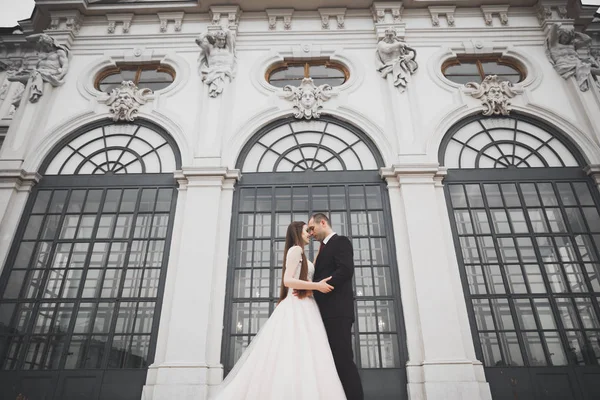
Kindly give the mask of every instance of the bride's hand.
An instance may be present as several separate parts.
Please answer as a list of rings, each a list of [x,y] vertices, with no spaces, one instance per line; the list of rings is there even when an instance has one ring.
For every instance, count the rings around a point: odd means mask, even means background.
[[[335,288],[327,283],[332,278],[331,276],[329,277],[324,279],[318,282],[317,285],[316,290],[320,291],[322,293],[328,293],[334,289]]]

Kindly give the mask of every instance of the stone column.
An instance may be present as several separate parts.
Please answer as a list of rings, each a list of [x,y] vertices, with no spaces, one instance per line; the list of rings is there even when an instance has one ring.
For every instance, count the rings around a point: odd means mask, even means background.
[[[28,173],[22,170],[6,170],[0,169],[0,274],[5,263],[25,205],[32,187],[38,182],[41,177],[36,173]]]
[[[485,379],[482,364],[476,360],[456,257],[454,250],[441,180],[446,172],[436,165],[425,164],[421,165],[398,165],[382,169],[380,174],[388,181],[393,221],[398,236],[396,240],[409,355],[407,367],[409,398],[421,400],[491,400],[491,393]]]
[[[219,359],[222,329],[228,246],[231,214],[233,186],[239,177],[239,171],[231,171],[224,168],[197,168],[184,170],[176,174],[180,187],[163,304],[155,360],[150,367],[143,395],[145,400],[202,400],[207,398],[208,384],[220,382],[222,375],[222,366]]]

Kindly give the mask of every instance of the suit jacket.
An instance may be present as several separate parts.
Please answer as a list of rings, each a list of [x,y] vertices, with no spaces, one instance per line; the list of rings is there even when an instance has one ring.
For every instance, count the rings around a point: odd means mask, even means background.
[[[316,291],[314,293],[314,297],[319,307],[323,319],[339,317],[350,317],[354,321],[354,296],[352,284],[352,278],[354,273],[353,250],[351,242],[347,237],[343,236],[333,235],[321,251],[316,260],[313,281],[317,282],[330,276],[333,278],[327,283],[335,287],[333,291],[326,294]]]

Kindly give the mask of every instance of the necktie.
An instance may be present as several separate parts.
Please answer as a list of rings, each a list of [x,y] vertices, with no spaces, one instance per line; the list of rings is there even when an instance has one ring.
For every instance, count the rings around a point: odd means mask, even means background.
[[[325,245],[324,242],[321,242],[319,249],[319,255],[323,249]]]

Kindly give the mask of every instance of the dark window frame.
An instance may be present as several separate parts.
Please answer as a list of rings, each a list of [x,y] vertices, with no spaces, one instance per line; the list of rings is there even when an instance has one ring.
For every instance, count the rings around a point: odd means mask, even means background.
[[[451,79],[453,75],[447,76],[446,72],[449,67],[462,65],[465,64],[475,64],[476,67],[479,74],[480,82],[484,80],[487,75],[483,68],[483,63],[493,62],[499,65],[512,68],[520,75],[519,82],[522,82],[527,76],[526,69],[522,64],[515,60],[494,54],[484,54],[480,55],[476,54],[460,54],[454,58],[446,60],[442,65],[441,70],[445,78],[455,83],[459,83]],[[467,75],[456,75],[459,76],[469,76]]]
[[[172,80],[165,88],[173,84],[176,77],[176,73],[174,69],[158,62],[147,62],[145,63],[119,63],[114,67],[109,68],[102,71],[98,74],[94,82],[94,86],[96,90],[103,92],[104,91],[100,88],[104,80],[110,76],[119,74],[123,71],[135,71],[135,76],[132,82],[137,86],[139,86],[139,82],[143,71],[155,71],[169,74],[171,76]],[[165,89],[163,88],[159,90]]]
[[[597,226],[592,228],[584,210],[600,212],[600,194],[595,183],[582,169],[587,163],[581,151],[559,130],[535,118],[514,114],[510,118],[523,120],[541,128],[565,145],[580,166],[574,167],[486,168],[449,169],[444,182],[444,190],[465,302],[477,358],[482,361],[494,398],[507,399],[515,397],[533,398],[535,388],[545,388],[554,378],[562,396],[579,400],[587,398],[582,392],[598,394],[596,387],[584,385],[586,376],[596,376],[599,372],[600,355],[593,345],[600,336],[600,326],[593,326],[600,318],[600,285],[597,272],[600,259],[600,244],[593,235],[600,236]],[[454,125],[443,138],[438,155],[439,162],[443,166],[446,146],[463,126],[485,117],[473,116]],[[575,327],[566,326],[564,301],[570,304]],[[574,211],[583,216],[581,228],[574,228],[572,215]],[[514,200],[508,201],[505,188],[515,188]],[[562,289],[557,289],[557,275],[562,277]],[[542,360],[529,358],[536,352],[542,355]],[[457,196],[464,196],[464,202],[452,203]],[[550,258],[549,248],[557,254],[557,260]],[[558,220],[547,213],[549,209],[556,213]],[[540,220],[531,216],[539,210]],[[551,246],[547,247],[543,242],[547,237]],[[593,314],[589,319],[581,309]],[[585,193],[585,202],[579,198],[580,193]],[[572,201],[565,197],[567,192],[572,194]],[[475,202],[471,200],[472,193],[477,193]],[[519,351],[518,357],[512,357],[513,351]],[[578,341],[574,352],[569,348]],[[501,229],[498,221],[505,221]],[[495,215],[507,216],[499,219]]]
[[[328,68],[337,70],[343,73],[344,77],[344,81],[339,86],[345,84],[349,78],[349,70],[341,62],[333,61],[329,58],[316,58],[307,60],[297,59],[286,59],[283,61],[272,65],[265,73],[265,80],[273,86],[280,87],[272,84],[272,75],[278,72],[283,71],[291,67],[303,66],[304,70],[304,74],[302,78],[286,79],[284,80],[296,80],[300,81],[305,78],[311,78],[310,73],[310,68],[316,66],[324,66]]]

